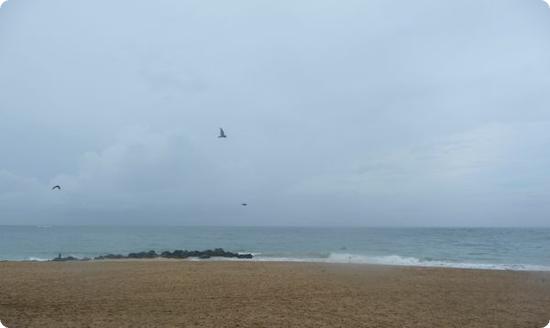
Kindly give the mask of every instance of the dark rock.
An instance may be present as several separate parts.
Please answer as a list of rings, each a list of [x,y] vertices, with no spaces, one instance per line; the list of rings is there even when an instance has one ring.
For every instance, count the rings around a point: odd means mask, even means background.
[[[157,258],[158,256],[154,250],[149,250],[151,251],[145,252],[132,253],[128,254],[127,258],[134,259],[146,259]]]
[[[114,254],[108,254],[95,257],[94,260],[128,259],[151,259],[161,257],[161,258],[180,259],[192,258],[207,259],[214,257],[236,258],[241,259],[253,259],[253,254],[242,254],[230,252],[221,248],[217,248],[213,250],[196,251],[198,250],[191,251],[185,250],[163,251],[159,254],[152,250],[145,252],[129,253],[128,255]],[[61,261],[67,259],[60,256],[54,261]]]
[[[126,256],[119,254],[108,254],[106,255],[98,256],[94,258],[94,260],[98,260],[115,259],[122,259],[126,258]]]
[[[184,259],[189,257],[189,252],[186,250],[176,250],[172,252],[168,251],[166,251],[162,252],[160,256],[164,258],[171,258]]]

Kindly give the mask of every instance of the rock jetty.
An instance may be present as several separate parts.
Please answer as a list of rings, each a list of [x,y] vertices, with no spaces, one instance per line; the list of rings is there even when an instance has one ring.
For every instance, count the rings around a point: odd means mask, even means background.
[[[157,258],[178,259],[196,258],[201,259],[208,259],[213,257],[226,258],[249,259],[253,258],[253,254],[244,254],[229,252],[221,248],[217,248],[213,250],[208,249],[203,251],[174,250],[173,252],[165,251],[158,253],[153,250],[127,254],[129,255],[115,254],[108,254],[95,257],[94,260],[107,260],[130,259],[153,259]],[[64,257],[60,255],[52,260],[61,262],[68,261],[73,261],[90,260],[88,259],[80,259],[72,256]]]

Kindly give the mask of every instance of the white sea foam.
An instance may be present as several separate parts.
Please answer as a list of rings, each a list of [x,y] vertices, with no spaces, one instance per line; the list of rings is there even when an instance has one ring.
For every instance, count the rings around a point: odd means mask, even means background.
[[[305,262],[324,263],[337,263],[368,264],[398,266],[436,267],[474,269],[497,270],[528,271],[550,271],[550,266],[523,264],[498,264],[478,263],[454,262],[427,260],[423,260],[413,257],[403,257],[398,255],[378,256],[370,256],[354,254],[340,253],[330,253],[329,257],[323,258],[271,257],[256,257],[252,260],[261,261]]]
[[[243,259],[219,257],[214,257],[207,259],[189,258],[188,261],[248,261],[271,262],[307,262],[311,263],[360,264],[367,264],[397,266],[431,267],[454,268],[473,269],[496,270],[527,271],[550,271],[550,266],[526,264],[495,264],[485,263],[457,262],[430,260],[423,260],[413,257],[405,257],[397,255],[377,256],[370,256],[358,254],[340,253],[332,253],[317,257],[270,256],[266,254],[250,252],[238,252],[242,254],[251,254],[255,257],[251,259]],[[36,261],[40,262],[52,260],[35,257],[28,257],[22,261]],[[76,256],[78,259],[83,257]]]
[[[40,258],[36,257],[28,257],[30,258],[26,259],[26,261],[33,261],[42,262],[49,261],[49,259]]]

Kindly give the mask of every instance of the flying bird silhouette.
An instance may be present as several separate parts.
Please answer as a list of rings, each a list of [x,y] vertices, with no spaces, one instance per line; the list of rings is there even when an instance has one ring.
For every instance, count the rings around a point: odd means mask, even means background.
[[[249,205],[246,203],[242,203],[241,206],[245,206],[245,207]]]
[[[219,134],[218,138],[227,138],[227,136],[224,131],[223,128],[218,129],[220,130],[220,134]]]
[[[57,186],[52,187],[52,190],[56,190],[55,189],[61,190],[61,187],[59,185],[55,185]]]

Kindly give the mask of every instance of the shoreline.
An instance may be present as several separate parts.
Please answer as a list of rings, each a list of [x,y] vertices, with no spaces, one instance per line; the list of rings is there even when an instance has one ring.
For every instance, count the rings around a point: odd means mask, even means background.
[[[437,265],[428,263],[424,264],[396,264],[380,263],[358,262],[333,262],[320,259],[279,259],[263,258],[243,259],[220,257],[213,257],[208,259],[190,258],[171,258],[158,257],[154,258],[135,258],[113,259],[81,259],[61,261],[60,263],[99,262],[166,262],[164,261],[173,262],[233,262],[256,263],[262,263],[311,264],[344,265],[367,266],[371,266],[403,268],[422,268],[445,269],[471,270],[492,271],[530,272],[550,273],[550,266],[526,264],[486,264],[464,263],[449,263],[442,265]],[[39,259],[35,260],[26,259],[22,260],[0,260],[0,263],[41,263],[60,262],[50,259]]]

